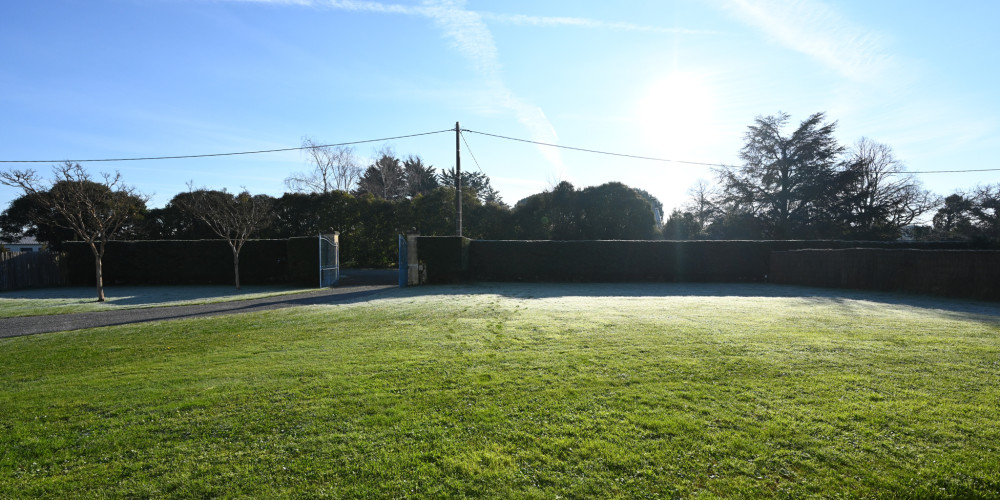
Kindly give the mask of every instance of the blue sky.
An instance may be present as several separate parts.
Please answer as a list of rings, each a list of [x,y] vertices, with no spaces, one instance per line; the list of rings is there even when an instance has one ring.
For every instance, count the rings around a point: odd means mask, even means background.
[[[380,2],[287,0],[41,0],[0,4],[0,160],[53,160],[184,155],[298,147],[305,135],[322,144],[357,141],[453,128],[457,120],[467,129],[577,147],[696,162],[736,164],[744,132],[755,116],[789,112],[794,123],[819,110],[839,122],[837,137],[847,145],[864,136],[891,145],[910,171],[1000,168],[1000,98],[997,94],[1000,2],[752,0],[571,2],[481,1]],[[687,190],[699,179],[713,180],[709,167],[618,158],[544,147],[465,133],[479,166],[465,153],[462,169],[484,170],[509,204],[567,179],[579,187],[615,180],[653,192],[669,208],[685,203]],[[289,174],[307,169],[304,154],[292,152],[233,157],[84,164],[93,173],[119,169],[126,181],[152,196],[150,206],[161,206],[188,184],[280,195]],[[435,167],[454,166],[453,132],[390,142],[398,155],[418,154]],[[919,175],[926,187],[939,194],[1000,182],[1000,171]],[[0,207],[20,194],[12,188],[0,187]],[[47,173],[50,164],[1,164],[0,169],[33,167]],[[356,146],[360,156],[369,157],[381,142]]]

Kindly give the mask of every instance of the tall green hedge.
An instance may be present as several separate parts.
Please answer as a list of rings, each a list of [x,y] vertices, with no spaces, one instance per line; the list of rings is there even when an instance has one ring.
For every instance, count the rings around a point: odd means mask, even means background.
[[[295,237],[287,239],[287,269],[289,282],[302,286],[318,286],[319,280],[318,272],[319,260],[318,240],[316,236],[308,237]]]
[[[814,249],[774,252],[771,258],[771,281],[783,284],[933,294],[954,297],[964,297],[995,300],[1000,299],[1000,250],[939,250],[855,248],[851,249],[821,250]]]
[[[965,248],[968,244],[957,242],[879,242],[787,240],[773,241],[756,240],[726,241],[574,240],[567,241],[545,240],[474,240],[467,243],[467,253],[455,238],[434,238],[420,237],[418,244],[419,259],[424,263],[429,283],[457,281],[457,279],[491,281],[667,281],[743,282],[766,281],[769,270],[771,252],[807,248],[849,248],[863,245],[885,248]]]
[[[473,241],[470,246],[470,274],[475,280],[496,281],[759,281],[765,278],[771,245],[757,241],[698,241],[684,242],[662,241]],[[433,275],[433,268],[428,268],[428,276]]]
[[[127,284],[138,285],[230,284],[234,282],[232,252],[225,240],[157,240],[153,241],[113,241],[108,243],[103,260],[103,275],[105,285]],[[266,284],[298,281],[301,276],[290,271],[290,267],[298,272],[307,256],[303,249],[290,254],[297,262],[289,267],[290,247],[298,249],[299,243],[282,240],[249,240],[240,253],[240,276],[242,284]],[[93,255],[88,245],[82,242],[69,242],[64,245],[70,285],[85,286],[94,285],[95,265]]]
[[[470,239],[461,237],[436,236],[423,236],[417,238],[417,245],[418,259],[425,267],[427,271],[428,281],[432,283],[449,283],[468,280],[470,276],[468,272],[470,253]]]

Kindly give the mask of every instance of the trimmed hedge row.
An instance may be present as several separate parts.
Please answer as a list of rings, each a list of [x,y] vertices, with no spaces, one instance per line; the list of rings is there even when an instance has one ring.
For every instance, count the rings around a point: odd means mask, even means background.
[[[494,281],[758,281],[764,278],[770,246],[760,242],[679,242],[657,241],[476,241],[471,244],[471,275],[475,280]],[[428,267],[428,275],[433,274],[433,268]]]
[[[287,257],[286,261],[288,281],[301,286],[319,286],[318,270],[319,264],[319,255],[318,240],[316,236],[296,237],[287,239]]]
[[[470,254],[470,239],[456,236],[450,237],[420,236],[417,240],[417,250],[418,260],[423,264],[427,274],[428,283],[450,283],[464,281],[470,278],[468,274]]]
[[[103,275],[105,285],[175,285],[198,284],[233,284],[233,253],[225,240],[157,240],[153,241],[108,241],[103,261]],[[275,240],[249,240],[240,252],[240,278],[242,284],[294,283],[306,286],[317,284],[316,272],[318,261],[316,236]],[[95,265],[93,255],[88,245],[82,242],[66,242],[64,248],[68,272],[67,281],[70,286],[93,286],[95,279]]]
[[[774,252],[771,257],[771,270],[770,281],[782,284],[931,294],[948,296],[1000,300],[1000,250],[934,250],[857,248],[836,250],[802,250]]]
[[[462,279],[488,281],[631,281],[744,282],[765,281],[769,272],[771,252],[804,248],[839,248],[858,247],[861,243],[853,241],[802,240],[708,241],[584,240],[566,241],[544,240],[475,240],[468,243],[468,256],[463,253],[460,261],[453,244],[444,242],[458,238],[439,238],[440,244],[425,245],[429,238],[421,237],[418,243],[419,259],[424,263],[429,283],[446,282]],[[967,248],[969,244],[960,242],[863,242],[864,246],[888,248]]]

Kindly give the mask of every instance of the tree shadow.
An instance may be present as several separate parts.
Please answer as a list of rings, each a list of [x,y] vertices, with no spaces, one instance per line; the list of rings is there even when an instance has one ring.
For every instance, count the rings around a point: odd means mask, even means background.
[[[367,301],[386,289],[373,287],[369,289],[355,290],[343,293],[332,294],[320,292],[312,292],[304,297],[295,295],[271,297],[234,304],[232,302],[194,306],[183,306],[163,308],[148,309],[150,317],[138,320],[134,317],[122,321],[105,324],[108,326],[141,322],[203,317],[245,313],[302,306],[343,304]]]
[[[241,301],[267,298],[256,296],[263,294],[286,294],[297,292],[291,296],[301,293],[311,293],[308,287],[288,285],[244,285],[239,291],[231,284],[212,285],[108,285],[104,287],[109,309],[119,306],[180,306],[171,303],[212,301],[216,299],[220,301]],[[0,292],[0,298],[9,299],[42,300],[61,300],[78,301],[82,303],[96,302],[96,292],[93,286],[85,287],[58,287],[16,290]],[[398,270],[370,269],[342,269],[339,287],[393,285],[398,283]],[[314,288],[317,292],[324,289]]]
[[[0,338],[128,324],[179,319],[197,318],[263,311],[297,306],[326,305],[361,302],[371,300],[372,296],[394,288],[383,285],[321,289],[307,293],[277,296],[241,301],[232,301],[207,304],[164,307],[128,308],[54,315],[0,318]]]
[[[283,286],[246,286],[237,291],[232,285],[215,285],[193,286],[186,285],[166,286],[123,286],[111,285],[105,287],[105,294],[109,301],[108,306],[156,305],[163,303],[220,299],[244,300],[243,296],[250,298],[260,294],[283,293],[302,289],[301,287]],[[83,303],[96,301],[95,287],[58,287],[54,288],[19,290],[4,292],[0,297],[8,299],[43,300],[71,300]]]

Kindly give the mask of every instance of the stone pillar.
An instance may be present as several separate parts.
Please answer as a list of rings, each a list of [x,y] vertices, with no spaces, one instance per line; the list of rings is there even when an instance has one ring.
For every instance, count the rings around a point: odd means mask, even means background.
[[[418,243],[419,231],[411,230],[406,232],[407,250],[407,285],[412,286],[422,284],[421,275],[419,267],[418,250]]]

